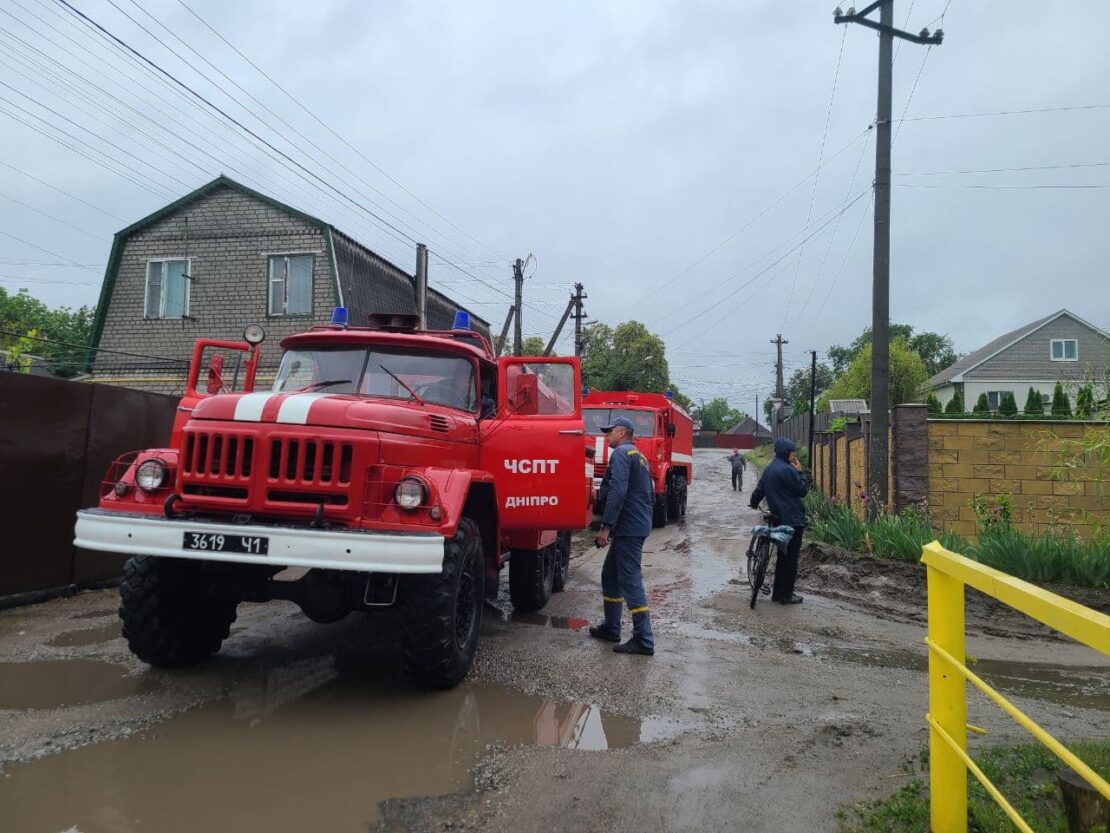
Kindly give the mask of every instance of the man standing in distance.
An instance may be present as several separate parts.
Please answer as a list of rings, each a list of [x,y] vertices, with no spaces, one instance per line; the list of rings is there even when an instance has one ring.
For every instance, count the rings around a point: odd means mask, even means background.
[[[621,636],[622,605],[627,605],[633,620],[633,637],[624,643],[616,645],[613,650],[617,653],[654,655],[654,637],[651,629],[649,608],[643,584],[641,563],[643,544],[651,529],[654,490],[649,464],[633,443],[634,425],[628,418],[621,416],[602,428],[611,453],[597,499],[603,513],[596,545],[609,548],[602,570],[602,584],[605,618],[603,623],[589,628],[590,637],[619,643]]]
[[[751,508],[757,508],[761,500],[766,497],[771,513],[776,516],[778,524],[791,526],[795,529],[785,552],[779,556],[776,566],[772,600],[785,604],[800,604],[804,599],[793,592],[797,575],[798,563],[805,523],[805,508],[802,500],[807,492],[809,484],[796,455],[797,445],[783,436],[775,440],[775,457],[764,471],[750,499]]]
[[[738,449],[734,449],[732,455],[726,458],[729,462],[731,467],[732,486],[735,491],[742,491],[743,481],[743,473],[746,467],[746,461],[744,457]]]

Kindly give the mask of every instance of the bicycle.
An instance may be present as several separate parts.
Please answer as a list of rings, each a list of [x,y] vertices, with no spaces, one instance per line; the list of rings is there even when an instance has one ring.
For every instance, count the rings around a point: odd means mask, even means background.
[[[771,555],[771,542],[775,544],[778,555],[783,555],[794,533],[793,527],[779,524],[776,516],[769,512],[763,512],[764,524],[753,527],[751,540],[747,552],[747,576],[751,591],[749,608],[753,610],[760,594],[767,595],[771,593],[770,578],[767,574]]]

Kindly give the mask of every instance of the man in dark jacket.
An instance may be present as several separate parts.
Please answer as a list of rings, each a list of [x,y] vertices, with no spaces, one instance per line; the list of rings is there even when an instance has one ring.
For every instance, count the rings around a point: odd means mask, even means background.
[[[798,562],[805,523],[805,509],[802,499],[808,491],[808,482],[796,455],[797,445],[788,439],[780,437],[775,442],[775,457],[764,471],[750,499],[750,506],[756,509],[765,496],[771,512],[777,517],[779,524],[794,527],[794,533],[784,553],[779,555],[776,566],[772,600],[785,604],[800,604],[804,599],[793,592],[797,574]]]
[[[603,623],[589,628],[590,637],[619,643],[621,636],[622,606],[626,604],[633,620],[633,637],[625,643],[616,645],[613,650],[618,653],[654,655],[654,642],[646,593],[643,586],[641,562],[643,544],[651,529],[654,490],[649,464],[633,443],[634,424],[625,417],[617,417],[610,425],[601,427],[611,452],[597,499],[603,513],[596,544],[600,547],[610,546],[602,570],[602,585],[605,619]]]
[[[735,491],[742,491],[743,485],[743,473],[746,467],[746,461],[744,457],[738,449],[734,449],[732,454],[726,458],[729,462],[731,467],[732,486]]]

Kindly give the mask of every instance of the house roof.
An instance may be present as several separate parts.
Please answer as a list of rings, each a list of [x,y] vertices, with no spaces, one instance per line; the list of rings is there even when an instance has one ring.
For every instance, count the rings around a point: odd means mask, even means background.
[[[1062,309],[1046,317],[1032,322],[1002,335],[977,350],[966,355],[925,382],[925,388],[936,388],[949,383],[962,381],[962,374],[980,365],[1044,326],[1065,315],[1098,333],[1106,335],[1101,329],[1080,318],[1066,309]]]
[[[151,226],[190,204],[222,188],[232,189],[299,219],[323,232],[328,246],[332,249],[332,277],[336,284],[336,299],[347,301],[348,289],[358,303],[355,312],[363,318],[372,311],[414,312],[415,302],[411,295],[403,301],[393,287],[363,285],[365,274],[353,267],[348,271],[340,268],[334,254],[334,238],[339,237],[358,253],[358,260],[372,264],[379,275],[388,275],[413,283],[415,278],[330,224],[222,175],[126,227],[115,234],[94,318],[89,360],[91,365],[102,334],[108,303],[113,290],[125,244],[130,236]],[[467,309],[436,290],[429,288],[428,307],[430,325],[449,329],[451,322],[442,323],[444,309],[463,309]],[[470,319],[478,325],[474,328],[489,336],[488,322],[471,312]],[[403,309],[380,310],[383,304],[389,307],[407,307]]]
[[[725,432],[727,434],[740,435],[771,436],[770,430],[762,426],[753,418],[749,416],[745,416],[743,420]]]

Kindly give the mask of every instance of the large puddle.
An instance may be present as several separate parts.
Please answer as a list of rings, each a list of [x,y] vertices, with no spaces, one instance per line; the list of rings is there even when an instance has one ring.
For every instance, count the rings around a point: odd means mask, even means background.
[[[154,678],[145,676],[128,676],[122,667],[111,663],[88,660],[0,662],[0,709],[49,709],[115,700],[135,694],[144,694],[157,690],[161,687]]]
[[[86,833],[125,833],[129,831],[236,831],[362,831],[378,817],[378,803],[384,799],[446,794],[470,786],[475,762],[489,744],[539,744],[586,750],[604,750],[656,739],[665,730],[659,725],[604,712],[589,704],[564,703],[523,695],[495,686],[465,684],[449,692],[425,692],[382,679],[381,670],[357,659],[320,658],[296,662],[243,681],[227,697],[159,724],[149,733],[83,747],[8,768],[0,779],[0,828],[6,833],[53,833],[73,829]]]
[[[56,647],[80,647],[105,643],[114,639],[122,637],[122,625],[118,620],[109,624],[99,627],[90,629],[71,631],[60,634],[49,641],[50,645]]]

